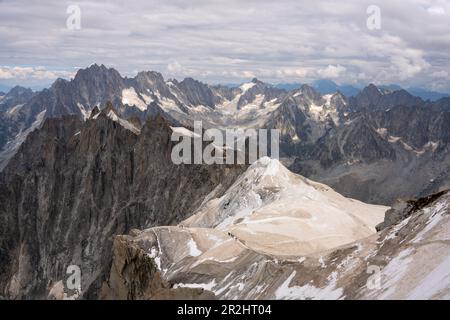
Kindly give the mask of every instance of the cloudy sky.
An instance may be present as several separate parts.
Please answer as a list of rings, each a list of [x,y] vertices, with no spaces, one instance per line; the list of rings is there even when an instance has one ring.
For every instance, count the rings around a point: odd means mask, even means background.
[[[416,86],[450,93],[450,0],[398,0],[304,1],[226,0],[222,1],[204,0],[158,0],[65,1],[57,0],[0,0],[0,85],[20,84],[34,86],[48,85],[57,77],[70,78],[78,68],[86,67],[94,62],[116,68],[123,75],[132,76],[140,70],[155,70],[163,73],[166,78],[181,78],[189,76],[211,83],[239,83],[255,76],[265,81],[276,83],[296,82],[303,83],[322,78],[331,79],[340,84],[395,83],[405,87]],[[368,28],[367,19],[374,27],[373,11],[367,12],[369,5],[376,5],[380,10],[380,28]],[[80,10],[80,29],[72,28],[77,25],[67,8],[75,4]]]

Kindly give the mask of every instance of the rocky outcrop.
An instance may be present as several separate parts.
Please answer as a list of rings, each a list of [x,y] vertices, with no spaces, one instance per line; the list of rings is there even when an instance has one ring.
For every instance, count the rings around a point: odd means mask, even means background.
[[[99,299],[116,300],[166,299],[185,299],[192,300],[197,299],[213,299],[214,295],[200,288],[183,288],[175,289],[171,288],[170,283],[163,278],[157,264],[147,252],[151,249],[143,250],[152,240],[146,239],[141,242],[135,243],[133,238],[129,236],[120,235],[114,238],[113,249],[113,260],[109,277],[106,282],[104,282],[99,295]],[[141,232],[136,230],[131,233],[136,236]]]
[[[409,217],[414,213],[422,209],[428,205],[432,203],[445,194],[449,192],[446,190],[418,199],[414,200],[404,201],[399,200],[385,213],[385,217],[383,222],[376,226],[377,231],[380,231],[393,225],[399,223],[403,220]]]

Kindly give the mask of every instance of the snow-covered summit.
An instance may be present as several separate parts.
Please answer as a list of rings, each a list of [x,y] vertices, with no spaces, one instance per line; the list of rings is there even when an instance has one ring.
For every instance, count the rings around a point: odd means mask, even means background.
[[[286,284],[278,283],[272,288],[263,287],[265,280],[255,275],[268,273],[280,260],[300,263],[306,259],[316,259],[324,252],[375,234],[375,225],[382,221],[386,207],[371,205],[343,197],[325,185],[314,182],[291,172],[277,160],[266,157],[262,157],[247,168],[221,197],[217,197],[213,191],[194,215],[182,222],[177,226],[165,226],[148,229],[136,237],[135,241],[146,244],[148,255],[155,263],[162,277],[174,284],[172,288],[201,288],[219,297],[242,297],[245,289],[249,297],[255,297],[261,294],[267,296],[279,286],[290,292],[291,271],[283,277],[282,273],[276,277],[283,280],[290,279]],[[337,291],[332,293],[339,297],[342,291]],[[248,282],[262,284],[259,288]]]
[[[345,244],[375,233],[375,225],[382,220],[387,207],[370,205],[344,197],[325,185],[311,181],[301,176],[291,172],[275,159],[263,157],[251,165],[226,192],[222,197],[213,199],[205,203],[198,212],[182,223],[184,226],[210,228],[232,233],[252,248],[256,250],[274,254],[290,255],[301,254],[309,254]]]

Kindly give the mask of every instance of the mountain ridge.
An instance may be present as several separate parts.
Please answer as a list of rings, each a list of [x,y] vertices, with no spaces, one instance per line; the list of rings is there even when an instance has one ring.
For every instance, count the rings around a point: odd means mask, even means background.
[[[51,290],[59,287],[67,266],[73,264],[82,266],[83,298],[95,297],[110,265],[112,240],[113,235],[129,232],[133,228],[143,228],[156,225],[176,223],[184,218],[203,201],[203,197],[214,189],[219,194],[240,172],[240,166],[174,165],[171,160],[171,128],[166,119],[159,117],[150,118],[137,133],[129,129],[109,112],[114,112],[111,105],[84,122],[75,115],[45,119],[41,128],[30,133],[12,160],[0,174],[0,249],[0,295],[13,299],[33,298],[46,299]]]
[[[424,162],[413,160],[425,151],[429,164],[438,163],[431,176],[421,179],[419,185],[429,192],[437,191],[446,184],[437,175],[445,172],[447,145],[445,121],[450,104],[450,99],[444,98],[436,102],[425,101],[411,95],[406,91],[381,88],[371,84],[354,97],[348,98],[339,91],[333,94],[322,94],[311,86],[305,85],[290,91],[280,89],[256,79],[234,88],[217,85],[212,86],[190,78],[180,81],[172,79],[167,80],[158,72],[144,71],[131,78],[123,77],[114,69],[95,64],[78,72],[72,81],[59,79],[50,88],[36,93],[24,104],[17,104],[0,113],[2,123],[0,127],[0,167],[5,165],[29,132],[39,127],[44,119],[69,114],[77,115],[81,120],[86,121],[95,107],[104,106],[109,100],[114,104],[119,121],[137,117],[142,124],[147,118],[159,115],[180,126],[193,127],[194,120],[202,120],[204,128],[216,128],[222,130],[227,128],[256,129],[260,128],[280,130],[280,148],[282,160],[293,170],[330,184],[346,195],[367,201],[388,204],[398,197],[420,195],[423,190],[413,190],[402,187],[390,196],[374,197],[384,193],[379,181],[363,178],[351,190],[349,181],[340,185],[341,178],[336,177],[337,171],[347,171],[346,178],[360,163],[370,166],[372,162],[379,166],[386,161],[400,163],[398,159],[411,159],[420,167]],[[341,163],[348,163],[353,165],[335,167],[336,172],[331,172],[325,162],[337,160]],[[435,123],[436,127],[416,125],[421,122]],[[390,165],[382,175],[394,169],[395,165]],[[322,167],[309,162],[318,160]],[[389,122],[384,114],[392,118]],[[388,136],[382,133],[388,129]],[[386,176],[389,181],[394,178]],[[342,135],[343,139],[335,138]]]

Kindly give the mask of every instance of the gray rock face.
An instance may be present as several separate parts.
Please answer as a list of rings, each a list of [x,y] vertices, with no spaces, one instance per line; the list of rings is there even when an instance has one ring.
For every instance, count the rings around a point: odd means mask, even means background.
[[[94,106],[105,106],[107,101],[112,101],[116,106],[121,106],[121,95],[122,89],[126,86],[125,81],[115,69],[111,68],[107,68],[103,65],[99,66],[95,64],[85,69],[80,69],[75,76],[73,80],[69,81],[62,79],[57,79],[49,89],[45,89],[40,92],[21,109],[22,113],[26,114],[28,118],[32,119],[35,114],[45,110],[45,114],[46,118],[55,117],[60,117],[64,115],[78,115],[81,119],[85,118],[83,112],[89,112]]]
[[[281,145],[282,151],[289,155],[295,154],[294,146],[290,143],[293,136],[298,136],[300,141],[311,141],[312,139],[310,136],[312,132],[310,123],[308,123],[308,116],[302,109],[298,108],[297,102],[293,99],[286,99],[280,106],[271,116],[267,123],[267,127],[281,130],[281,138],[283,142]]]
[[[303,98],[313,102],[315,102],[319,105],[322,99],[322,95],[312,87],[308,85],[302,85],[302,87],[297,91],[301,93]]]
[[[280,147],[284,156],[289,157],[301,156],[305,154],[323,137],[330,131],[335,128],[344,124],[345,117],[344,113],[348,111],[348,100],[339,92],[331,95],[323,96],[310,86],[304,85],[299,89],[290,92],[284,97],[280,105],[271,115],[266,123],[265,127],[279,129],[281,133],[281,143]]]
[[[439,142],[441,151],[443,147],[448,145],[450,141],[450,108],[442,110],[438,110],[424,106],[412,107],[402,106],[398,106],[386,112],[376,112],[371,116],[376,122],[378,128],[386,128],[390,135],[396,137],[401,137],[403,141],[413,148],[420,148],[429,142]]]
[[[304,159],[315,159],[319,161],[322,166],[327,167],[334,165],[343,161],[350,160],[356,161],[363,160],[367,162],[371,162],[380,159],[384,159],[395,160],[395,152],[392,146],[378,134],[371,123],[370,118],[363,115],[355,121],[353,121],[347,125],[330,131],[323,137],[317,143],[309,154],[302,155]]]
[[[15,86],[15,87],[11,89],[8,93],[1,93],[0,96],[1,96],[0,103],[0,112],[2,112],[6,111],[12,107],[13,107],[20,104],[24,104],[30,100],[33,97],[34,93],[31,89],[22,87],[20,86]]]
[[[68,89],[57,90],[58,94],[61,94],[61,101],[66,100],[80,103],[87,106],[104,105],[109,101],[116,103],[120,100],[118,97],[125,85],[125,81],[115,69],[111,68],[107,68],[103,65],[99,66],[95,64],[89,68],[79,70],[74,78],[74,80],[68,83]],[[72,113],[79,109],[78,105],[73,107]],[[56,111],[47,110],[53,117]]]
[[[33,94],[20,88],[11,90],[17,93],[13,97],[20,95],[21,99],[1,99],[0,108],[5,108],[12,103],[7,101],[15,101],[20,104],[22,100],[24,104],[12,114],[0,111],[0,117],[3,121],[0,127],[0,145],[3,149],[0,153],[0,168],[4,167],[28,133],[36,121],[38,127],[43,120],[38,116],[42,113],[44,118],[60,117],[66,115],[75,115],[82,119],[86,119],[95,106],[104,106],[108,101],[112,101],[117,108],[117,112],[125,117],[138,116],[143,122],[148,116],[162,115],[166,113],[156,105],[148,110],[142,111],[134,106],[124,107],[122,93],[125,88],[136,88],[137,97],[142,99],[142,94],[148,90],[154,90],[170,98],[174,98],[161,75],[155,72],[141,72],[134,79],[123,78],[114,68],[109,68],[95,64],[85,69],[80,69],[71,81],[60,79],[56,80],[50,88]],[[19,141],[15,141],[15,137],[20,133],[24,133],[24,137]],[[10,141],[10,146],[5,145]]]
[[[173,224],[188,216],[215,187],[219,194],[243,168],[230,166],[174,165],[170,157],[172,144],[170,140],[171,130],[165,119],[157,118],[147,121],[138,135],[109,118],[105,109],[98,116],[83,123],[75,115],[58,119],[47,119],[40,130],[32,132],[0,176],[0,295],[10,298],[47,298],[50,289],[55,288],[64,277],[68,265],[76,264],[81,268],[83,298],[96,297],[106,271],[110,268],[112,239],[114,235],[128,232],[133,228],[143,228],[163,224]]]
[[[0,144],[0,168],[3,168],[6,164],[30,131],[40,126],[44,118],[59,117],[66,115],[76,115],[83,119],[84,117],[79,105],[92,105],[92,107],[99,103],[103,105],[108,101],[117,101],[116,94],[121,92],[122,79],[116,70],[101,66],[93,65],[90,68],[79,70],[73,81],[68,81],[61,79],[56,80],[50,88],[33,94],[27,99],[23,98],[29,96],[30,92],[26,91],[22,96],[22,105],[12,112],[11,110],[0,114],[1,118],[5,119],[2,123],[4,144]],[[88,113],[91,109],[83,110]]]
[[[173,289],[170,283],[161,276],[157,264],[140,245],[146,246],[152,242],[143,240],[139,245],[129,242],[129,236],[119,235],[114,238],[113,249],[114,260],[113,260],[109,277],[103,284],[98,299],[119,300],[166,299],[181,299],[194,300],[213,299],[216,297],[211,292],[207,292],[200,288],[195,289],[183,288]],[[150,233],[149,235],[150,239],[154,239]],[[142,233],[138,231],[134,235]]]
[[[140,71],[134,79],[136,87],[138,90],[138,92],[143,92],[147,89],[151,89],[153,91],[159,91],[163,96],[167,96],[171,93],[166,89],[168,89],[162,74],[154,71]]]
[[[35,93],[30,89],[18,86],[16,86],[7,93],[5,94],[0,94],[0,150],[3,149],[8,142],[19,133],[23,126],[24,117],[20,114],[20,110],[27,102],[31,100]]]
[[[180,82],[175,82],[175,84],[179,90],[183,93],[184,99],[190,104],[196,106],[201,105],[209,107],[214,108],[220,101],[219,97],[212,91],[210,87],[198,81],[191,78],[187,78]]]
[[[371,84],[365,88],[358,94],[354,97],[350,98],[350,102],[352,109],[356,111],[361,109],[378,110],[385,110],[399,105],[411,107],[424,105],[424,102],[421,98],[413,96],[405,90],[401,89],[401,90],[392,91],[384,89],[381,89],[372,84]]]
[[[220,97],[222,97],[228,100],[232,100],[236,95],[240,93],[240,89],[235,87],[229,87],[222,85],[215,85],[211,87],[214,92]]]
[[[412,197],[424,196],[448,188],[450,162],[448,129],[450,109],[435,109],[424,106],[412,107],[398,106],[386,111],[365,111],[349,114],[345,124],[331,128],[316,144],[309,146],[301,146],[296,153],[296,159],[290,168],[294,171],[311,178],[328,184],[343,194],[370,203],[392,204],[398,198],[408,199]]]
[[[387,228],[391,226],[399,223],[403,220],[409,217],[415,212],[421,210],[435,201],[448,192],[448,189],[419,199],[414,200],[402,201],[397,201],[385,214],[385,218],[383,222],[376,226],[377,232]]]
[[[286,94],[285,90],[274,87],[263,82],[255,78],[250,82],[254,85],[249,89],[244,92],[240,97],[238,101],[237,108],[239,109],[248,104],[254,101],[258,95],[263,96],[264,100],[261,103],[275,99],[281,99]]]

